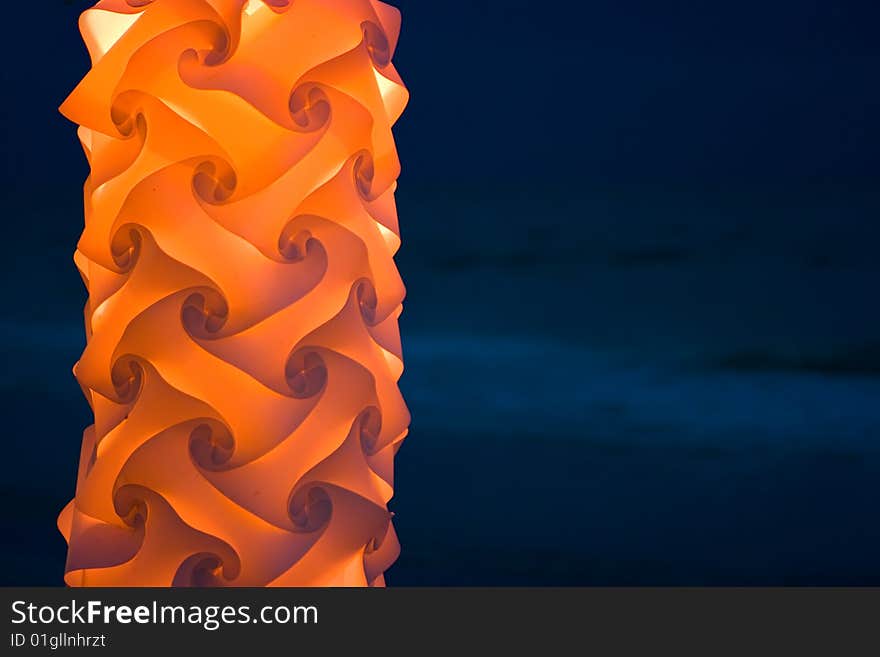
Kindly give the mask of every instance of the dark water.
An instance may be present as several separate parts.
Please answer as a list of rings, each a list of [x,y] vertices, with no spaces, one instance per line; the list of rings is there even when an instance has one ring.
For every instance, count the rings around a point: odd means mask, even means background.
[[[439,220],[426,230],[433,255],[411,243],[401,260],[409,275],[408,370],[403,382],[414,412],[412,437],[400,453],[396,511],[405,553],[389,579],[394,583],[521,584],[846,584],[880,583],[880,527],[876,521],[880,487],[880,319],[876,298],[880,272],[876,253],[880,196],[874,188],[818,186],[798,188],[677,188],[650,186],[587,188],[576,196],[510,191],[508,197],[436,200],[431,205]],[[495,213],[504,217],[481,224],[481,217]]]

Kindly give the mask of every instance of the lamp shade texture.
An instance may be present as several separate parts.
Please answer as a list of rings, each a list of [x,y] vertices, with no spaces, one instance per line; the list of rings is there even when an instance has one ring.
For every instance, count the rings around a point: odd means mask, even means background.
[[[393,258],[401,244],[394,195],[400,167],[391,130],[409,96],[391,61],[399,33],[400,12],[377,0],[102,0],[82,14],[79,26],[93,65],[60,109],[75,124],[92,171],[84,187],[85,226],[73,257],[88,290],[85,318],[87,345],[73,371],[94,413],[94,424],[84,431],[75,496],[57,520],[69,546],[64,580],[71,586],[379,586],[400,551],[387,506],[393,494],[393,460],[409,426],[409,415],[397,385],[403,369],[398,323],[405,291]]]

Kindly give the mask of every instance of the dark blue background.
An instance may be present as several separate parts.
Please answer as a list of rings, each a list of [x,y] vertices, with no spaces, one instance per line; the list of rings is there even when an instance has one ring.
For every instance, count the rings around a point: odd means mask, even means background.
[[[399,0],[405,26],[396,61],[413,94],[397,132],[404,169],[398,198],[405,244],[398,261],[410,291],[402,324],[408,368],[402,383],[413,414],[412,432],[399,455],[395,513],[404,553],[387,578],[396,584],[880,584],[880,441],[880,311],[877,303],[880,233],[880,49],[877,4],[810,0],[728,3],[606,0],[567,2]],[[86,295],[70,258],[82,225],[81,184],[88,173],[74,131],[55,109],[89,66],[74,20],[87,3],[44,2],[4,5],[3,111],[2,378],[3,457],[2,584],[59,584],[65,547],[54,518],[73,492],[81,434],[90,414],[70,371],[84,343],[80,314]]]

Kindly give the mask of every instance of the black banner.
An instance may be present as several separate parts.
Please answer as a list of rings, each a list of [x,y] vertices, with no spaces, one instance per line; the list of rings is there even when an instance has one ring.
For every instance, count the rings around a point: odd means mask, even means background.
[[[347,589],[6,589],[2,589],[5,625],[2,654],[32,654],[87,649],[103,654],[184,654],[188,651],[253,654],[294,654],[308,649],[334,655],[345,649],[359,655],[397,653],[434,654],[437,649],[455,650],[457,654],[470,654],[476,641],[495,650],[535,648],[542,654],[636,653],[641,654],[672,654],[671,650],[707,655],[730,652],[790,654],[799,649],[832,655],[877,654],[880,649],[877,626],[880,589],[408,589],[363,590]]]

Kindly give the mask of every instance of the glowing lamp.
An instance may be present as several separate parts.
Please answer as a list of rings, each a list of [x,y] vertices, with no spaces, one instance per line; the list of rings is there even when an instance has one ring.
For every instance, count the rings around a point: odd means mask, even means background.
[[[377,0],[102,0],[81,15],[80,27],[93,67],[61,107],[62,114],[80,125],[78,133],[92,170],[84,188],[85,226],[74,257],[89,292],[85,313],[87,347],[73,370],[93,411],[95,423],[84,432],[75,497],[60,514],[58,524],[69,545],[65,581],[73,586],[383,586],[384,573],[400,552],[387,507],[393,492],[393,458],[407,431],[410,418],[397,386],[403,367],[398,322],[405,290],[392,258],[400,245],[394,194],[400,168],[391,131],[409,96],[391,62],[399,31],[399,11]]]

